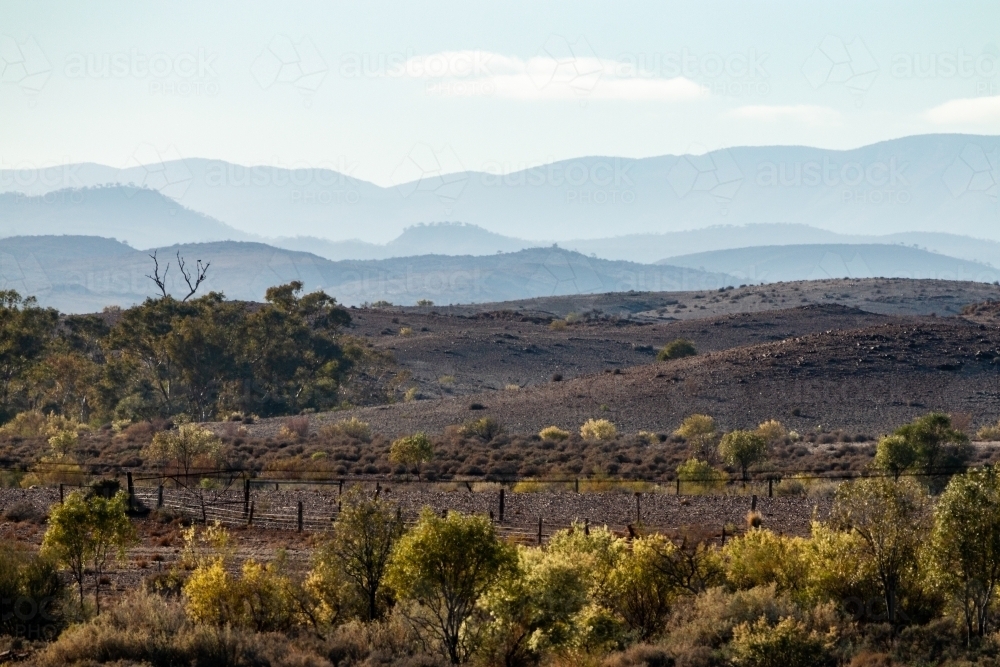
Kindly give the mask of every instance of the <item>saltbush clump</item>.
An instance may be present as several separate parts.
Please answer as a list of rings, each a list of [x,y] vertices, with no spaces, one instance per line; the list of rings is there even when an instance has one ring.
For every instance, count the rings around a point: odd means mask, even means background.
[[[589,419],[580,427],[580,436],[587,440],[609,441],[617,437],[617,430],[613,423],[605,419]]]
[[[539,433],[539,437],[545,440],[560,441],[568,439],[570,436],[570,432],[553,425],[542,429]]]
[[[657,361],[664,361],[691,356],[695,356],[697,352],[692,342],[686,339],[675,339],[663,347],[657,355]]]

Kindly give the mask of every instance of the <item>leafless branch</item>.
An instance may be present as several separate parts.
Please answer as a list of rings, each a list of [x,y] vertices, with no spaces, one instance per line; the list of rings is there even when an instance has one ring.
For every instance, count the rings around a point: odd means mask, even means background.
[[[189,292],[181,301],[187,301],[190,297],[194,295],[201,283],[205,280],[210,262],[203,263],[199,258],[196,264],[196,270],[194,276],[194,282],[192,285],[192,276],[185,268],[185,261],[180,255],[178,250],[177,256],[178,264],[183,277],[189,288]]]
[[[166,281],[166,277],[169,270],[169,261],[167,264],[161,278],[159,271],[157,255],[155,250],[153,254],[149,255],[154,262],[154,275],[146,275],[146,277],[152,280],[157,286],[161,292],[163,298],[167,298]]]

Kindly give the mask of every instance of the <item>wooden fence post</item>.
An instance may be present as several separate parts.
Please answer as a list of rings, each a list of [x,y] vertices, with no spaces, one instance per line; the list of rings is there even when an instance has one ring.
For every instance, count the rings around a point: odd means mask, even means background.
[[[254,501],[251,500],[250,504],[248,517],[247,522],[247,526],[252,526],[254,514]]]
[[[342,495],[343,491],[344,480],[340,479],[342,480],[338,480],[338,498]]]
[[[577,477],[574,481],[575,488],[575,492],[578,493],[579,493],[579,480]]]
[[[635,493],[636,517],[636,522],[637,524],[641,522],[641,516],[640,503],[641,493]]]
[[[63,504],[64,500],[64,484],[60,482],[59,487],[59,492],[60,504]]]
[[[676,495],[679,496],[681,495],[681,480],[679,476],[676,480]]]
[[[773,478],[769,478],[768,481],[768,497],[771,498],[773,497]]]
[[[499,523],[504,523],[505,507],[505,490],[502,486],[499,492]]]
[[[722,528],[722,537],[721,535],[722,546],[726,546],[725,545],[726,534],[725,523]]]
[[[752,498],[752,502],[751,511],[756,511],[757,507],[757,495],[753,493]]]
[[[132,473],[131,471],[127,471],[126,474],[127,487],[128,501],[128,505],[130,511],[134,508],[134,489]]]
[[[164,488],[162,483],[158,486],[157,495],[157,509],[161,509],[163,506],[163,498]]]
[[[250,479],[245,477],[244,482],[244,490],[243,513],[245,517],[249,511],[250,493]]]
[[[301,533],[303,530],[303,502],[298,500],[297,505],[297,531]]]
[[[542,545],[542,540],[543,520],[540,516],[538,520],[538,524],[537,541],[538,545]]]

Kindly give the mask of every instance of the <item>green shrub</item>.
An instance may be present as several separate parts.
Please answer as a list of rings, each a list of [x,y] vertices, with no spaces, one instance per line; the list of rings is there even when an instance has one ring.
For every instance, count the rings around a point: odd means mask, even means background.
[[[672,341],[663,347],[657,355],[657,361],[664,361],[691,356],[695,356],[697,352],[692,342],[686,339],[679,338]]]
[[[334,424],[324,426],[320,431],[321,434],[327,436],[344,436],[365,442],[371,442],[371,429],[369,424],[355,417],[349,419],[340,421]]]

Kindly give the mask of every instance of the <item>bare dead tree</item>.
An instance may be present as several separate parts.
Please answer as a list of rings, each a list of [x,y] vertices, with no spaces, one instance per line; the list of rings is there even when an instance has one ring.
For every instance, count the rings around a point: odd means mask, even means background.
[[[182,300],[182,302],[187,301],[190,297],[194,295],[201,283],[205,280],[210,262],[203,263],[199,258],[196,264],[196,270],[194,276],[194,282],[192,285],[192,276],[185,268],[185,260],[180,256],[179,251],[176,255],[179,267],[183,277],[189,288],[189,292]]]
[[[161,278],[159,271],[157,255],[156,251],[150,255],[149,255],[154,262],[154,275],[146,275],[146,277],[152,280],[160,290],[163,298],[167,298],[166,281],[166,277],[169,270],[169,261],[167,264]]]

